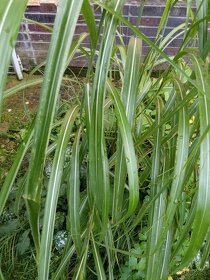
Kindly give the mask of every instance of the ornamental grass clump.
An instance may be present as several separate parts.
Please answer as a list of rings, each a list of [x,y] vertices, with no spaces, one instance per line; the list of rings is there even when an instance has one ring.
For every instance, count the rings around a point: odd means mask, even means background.
[[[17,87],[3,93],[9,60],[18,30],[17,26],[20,22],[26,6],[26,1],[11,0],[1,6],[0,41],[0,54],[4,59],[0,67],[0,92],[2,101],[21,87],[26,89],[35,83],[42,83],[39,105],[36,115],[18,150],[12,166],[0,190],[0,215],[4,211],[14,184],[17,180],[21,164],[26,154],[30,154],[30,162],[16,196],[14,211],[17,217],[26,212],[24,219],[27,229],[25,236],[30,245],[29,252],[34,253],[37,270],[38,279],[124,279],[129,275],[134,279],[161,280],[189,265],[205,242],[201,263],[204,265],[209,256],[210,168],[210,98],[209,94],[210,82],[208,51],[210,47],[207,30],[209,16],[208,1],[197,1],[197,11],[193,12],[192,1],[186,1],[187,9],[186,22],[177,27],[164,37],[164,33],[171,10],[178,1],[166,1],[164,10],[157,32],[157,37],[153,43],[138,28],[121,16],[125,0],[100,1],[76,0],[61,0],[59,4],[43,78],[22,83]],[[89,62],[82,96],[66,106],[66,110],[59,115],[57,108],[64,73],[74,54],[79,51],[87,56]],[[73,37],[77,21],[81,12],[88,26],[90,41],[90,49],[83,49],[81,44],[88,34],[83,34],[75,41]],[[121,44],[116,44],[116,34],[120,37],[119,30],[120,23],[132,30],[133,34],[127,47],[120,39]],[[179,35],[185,36],[177,54],[171,58],[164,52],[168,45]],[[99,26],[96,25],[91,3],[97,4],[102,13]],[[145,59],[142,57],[142,40],[150,47]],[[120,79],[117,83],[112,77],[112,69],[117,69]],[[165,67],[157,77],[153,76],[154,71],[164,63]],[[139,21],[144,7],[144,0],[139,8]],[[191,47],[198,37],[199,48]],[[63,221],[58,225],[57,219]]]

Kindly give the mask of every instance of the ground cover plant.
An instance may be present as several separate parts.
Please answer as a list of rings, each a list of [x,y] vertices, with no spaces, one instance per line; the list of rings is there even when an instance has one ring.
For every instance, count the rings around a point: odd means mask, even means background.
[[[0,67],[0,95],[2,101],[22,89],[26,90],[36,84],[42,84],[38,109],[23,136],[10,169],[0,189],[0,203],[1,279],[11,279],[19,271],[16,278],[23,279],[141,279],[154,280],[165,279],[186,267],[194,265],[192,261],[200,253],[198,268],[208,267],[210,240],[210,179],[209,175],[210,155],[210,89],[208,24],[209,16],[208,1],[196,1],[197,11],[192,10],[193,1],[186,1],[187,9],[186,23],[180,25],[165,37],[164,32],[171,9],[178,1],[166,1],[164,11],[158,28],[156,42],[151,42],[139,29],[120,15],[126,0],[99,1],[79,0],[60,0],[43,77],[26,81],[4,91],[10,56],[27,1],[12,0],[7,2],[0,0],[0,56],[2,60]],[[64,73],[74,55],[78,51],[87,56],[89,63],[86,76],[80,84],[82,93],[69,101],[60,101],[61,89],[67,80]],[[74,30],[81,11],[88,27],[90,39],[90,49],[82,48],[81,43],[88,34],[83,34],[73,41]],[[174,57],[169,57],[164,51],[168,44],[183,33],[184,38],[179,51]],[[127,47],[124,43],[118,28],[122,23],[134,32]],[[96,3],[103,13],[98,27],[95,22],[91,3]],[[142,60],[142,40],[151,48]],[[154,71],[163,64],[165,69],[155,76]],[[117,70],[119,79],[116,83],[113,77],[113,69]],[[143,0],[139,10],[139,21],[144,7]]]

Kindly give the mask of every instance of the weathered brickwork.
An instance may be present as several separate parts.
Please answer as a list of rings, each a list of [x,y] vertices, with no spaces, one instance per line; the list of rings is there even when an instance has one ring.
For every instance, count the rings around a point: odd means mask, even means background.
[[[46,29],[41,26],[29,21],[24,21],[21,25],[18,37],[16,48],[25,68],[28,69],[43,62],[46,58],[51,36],[51,31]],[[159,0],[148,0],[145,5],[140,27],[140,29],[149,39],[153,41],[155,40],[158,26],[162,14],[164,10],[164,5],[165,1]],[[40,23],[46,24],[48,27],[53,28],[57,8],[56,1],[51,0],[47,4],[45,0],[34,0],[26,10],[25,17],[30,20],[37,21]],[[186,7],[182,4],[178,4],[172,10],[165,30],[164,37],[168,34],[176,27],[185,21]],[[128,0],[123,10],[123,16],[133,24],[137,23],[139,2],[140,1],[132,0]],[[181,44],[182,40],[182,36],[177,36],[168,46],[165,51],[168,55],[174,55]],[[78,24],[75,31],[75,38],[82,32],[87,32],[87,28],[81,14],[78,21]],[[125,26],[121,25],[119,30],[123,37],[125,43],[128,44],[129,39],[133,32]],[[80,56],[79,58],[75,57],[71,64],[77,67],[86,66],[87,62],[85,58]],[[101,10],[95,5],[93,5],[97,25],[98,24],[101,16]],[[149,47],[143,42],[143,55],[145,55]],[[88,48],[89,44],[88,37],[82,45]]]

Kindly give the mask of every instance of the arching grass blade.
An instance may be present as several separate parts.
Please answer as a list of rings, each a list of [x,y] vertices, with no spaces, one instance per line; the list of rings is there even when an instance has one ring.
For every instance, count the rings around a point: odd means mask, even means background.
[[[20,23],[28,1],[26,0],[18,1],[20,0],[6,0],[8,1],[1,0],[0,3],[1,8],[0,9],[0,55],[1,59],[0,68],[0,117],[1,119],[2,102],[3,96],[3,92],[5,85],[11,57],[12,51],[15,46],[17,34],[18,34]]]
[[[122,93],[122,101],[124,105],[126,115],[131,129],[133,128],[135,122],[136,110],[136,102],[138,93],[139,77],[141,54],[142,43],[140,39],[132,37],[129,42],[128,49],[125,66],[124,80],[123,84]],[[124,190],[126,181],[127,174],[126,165],[126,161],[123,149],[123,143],[122,145],[121,135],[118,135],[116,157],[115,173],[114,182],[114,190],[112,208],[112,215],[115,222],[121,218],[122,214],[121,210],[123,203]]]
[[[48,279],[49,273],[49,266],[50,262],[51,250],[53,235],[55,219],[56,209],[59,192],[63,171],[64,165],[63,167],[64,162],[67,144],[68,144],[71,131],[74,124],[75,119],[78,114],[79,108],[78,104],[69,111],[67,113],[62,126],[58,140],[58,144],[57,145],[51,173],[50,178],[47,189],[47,197],[45,207],[43,227],[41,239],[40,258],[39,267],[39,280],[43,280]]]
[[[123,144],[126,161],[127,170],[128,174],[129,186],[129,204],[128,209],[126,215],[122,218],[123,220],[129,217],[135,210],[139,201],[139,196],[138,173],[138,169],[136,157],[134,147],[134,145],[131,133],[131,129],[127,119],[126,116],[124,107],[120,99],[120,97],[118,93],[111,83],[112,82],[108,81],[107,86],[115,107],[115,111],[118,122],[118,124]]]
[[[193,227],[192,237],[191,238],[189,248],[185,255],[181,264],[182,267],[189,263],[196,254],[200,248],[209,229],[210,225],[209,213],[210,213],[210,153],[210,132],[208,132],[203,140],[200,145],[200,164],[199,181],[198,194],[197,205]],[[191,55],[194,71],[195,69],[196,80],[201,91],[200,91],[198,93],[200,121],[200,136],[201,138],[206,129],[210,124],[210,101],[209,103],[210,95],[210,78],[207,67],[201,59],[195,55]],[[205,95],[201,94],[201,92],[205,92]]]
[[[37,253],[38,263],[39,261],[39,248],[40,246],[39,221],[40,198],[42,189],[41,185],[43,168],[52,124],[55,112],[56,104],[60,88],[63,75],[65,68],[77,21],[81,8],[83,0],[73,0],[71,1],[61,0],[59,4],[49,51],[42,89],[40,99],[34,131],[34,141],[32,149],[32,153],[25,193],[25,197],[33,238]]]

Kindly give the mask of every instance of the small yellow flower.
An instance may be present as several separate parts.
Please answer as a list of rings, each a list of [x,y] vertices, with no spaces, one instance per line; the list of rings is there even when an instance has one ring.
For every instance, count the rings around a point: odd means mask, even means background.
[[[178,271],[176,274],[177,276],[178,274],[178,276],[183,274],[189,272],[189,268],[185,267],[185,269],[184,267],[182,271]]]

